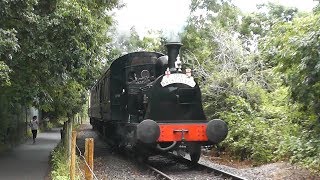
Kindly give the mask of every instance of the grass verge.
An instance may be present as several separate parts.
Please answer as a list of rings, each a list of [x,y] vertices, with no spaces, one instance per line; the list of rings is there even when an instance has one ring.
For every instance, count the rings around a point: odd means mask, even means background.
[[[69,168],[68,157],[66,151],[61,142],[60,142],[54,150],[52,151],[51,156],[51,176],[52,180],[69,180]]]

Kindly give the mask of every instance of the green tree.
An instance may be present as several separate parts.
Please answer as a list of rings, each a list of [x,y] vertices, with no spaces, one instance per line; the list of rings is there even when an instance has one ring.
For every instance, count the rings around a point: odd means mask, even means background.
[[[320,109],[320,88],[320,79],[319,46],[320,27],[319,16],[318,14],[309,14],[309,15],[295,19],[290,23],[282,22],[284,23],[278,23],[265,39],[266,41],[264,48],[264,52],[268,61],[275,66],[277,66],[277,71],[284,73],[287,83],[290,87],[291,93],[291,97],[295,100],[304,104],[306,108],[312,108],[319,117]]]
[[[106,12],[118,6],[117,0],[107,1],[93,1],[69,0],[65,1],[31,0],[23,1],[17,0],[13,1],[0,1],[1,14],[0,19],[1,28],[5,31],[13,31],[18,44],[19,50],[11,54],[10,58],[2,59],[11,71],[9,75],[11,82],[11,87],[6,89],[7,96],[12,95],[14,101],[24,104],[32,104],[46,111],[49,111],[56,116],[61,115],[71,115],[75,113],[79,110],[87,91],[93,83],[95,79],[100,73],[106,53],[107,44],[111,40],[106,34],[112,22],[112,18]],[[61,110],[58,114],[57,109]]]
[[[258,5],[258,11],[249,14],[245,14],[242,18],[242,22],[240,26],[239,27],[239,31],[242,35],[246,37],[257,36],[262,37],[266,35],[267,32],[271,30],[273,25],[279,22],[289,22],[293,20],[295,16],[297,16],[298,12],[297,8],[286,7],[282,5],[272,3],[268,2],[270,3]]]
[[[115,37],[114,41],[113,42],[113,50],[117,52],[117,56],[119,56],[122,54],[139,51],[146,51],[163,52],[165,51],[164,46],[166,39],[161,31],[154,31],[150,30],[145,36],[140,36],[133,26],[128,33],[124,33],[120,34],[114,33],[113,37]],[[116,59],[116,56],[112,57]]]
[[[276,71],[284,68],[297,75],[300,67],[298,62],[293,68],[288,65],[302,57],[294,54],[295,50],[309,42],[315,46],[305,46],[304,53],[311,53],[314,63],[318,58],[313,50],[317,48],[316,41],[318,26],[311,28],[317,17],[312,17],[313,21],[302,21],[298,18],[296,9],[270,4],[263,6],[268,9],[265,15],[261,12],[244,16],[236,8],[232,11],[238,14],[230,16],[226,14],[222,17],[218,15],[223,11],[223,5],[231,8],[235,7],[228,1],[193,1],[191,8],[191,15],[185,30],[182,34],[184,62],[190,63],[194,70],[194,74],[200,81],[203,96],[203,104],[208,119],[220,118],[228,122],[229,134],[226,140],[220,145],[220,149],[225,149],[230,154],[241,159],[250,159],[257,163],[263,163],[286,159],[317,169],[320,162],[316,155],[320,150],[317,144],[319,137],[315,134],[319,134],[314,125],[316,119],[313,113],[305,109],[301,109],[303,101],[293,102],[290,98],[290,93],[295,87],[291,86],[284,74],[289,75],[285,70]],[[299,37],[312,37],[312,42]],[[247,49],[254,44],[255,52]],[[235,17],[242,17],[241,22],[235,21]],[[316,68],[311,70],[304,73],[316,72]],[[198,9],[206,11],[196,13]],[[305,34],[308,27],[310,34]],[[299,79],[292,77],[298,83]],[[229,20],[235,24],[225,22]],[[304,120],[306,125],[301,125]],[[295,28],[297,22],[299,28]],[[291,42],[297,40],[296,44]],[[263,46],[266,41],[267,46]]]
[[[191,52],[194,55],[190,55],[198,58],[196,59],[201,63],[208,59],[213,59],[213,57],[208,57],[215,53],[214,52],[216,47],[215,41],[212,37],[212,32],[224,31],[228,31],[232,34],[236,32],[235,30],[238,28],[239,24],[238,18],[240,14],[240,10],[228,0],[216,0],[212,1],[208,0],[192,0],[190,7],[190,16],[187,21],[188,23],[184,30],[182,34],[182,42],[184,45],[184,49],[187,53],[186,54]]]
[[[17,33],[13,30],[3,30],[1,27],[0,29],[0,87],[4,88],[4,86],[6,86],[10,85],[10,76],[9,78],[10,69],[5,62],[9,61],[12,59],[12,55],[13,53],[18,51],[19,47],[17,42],[17,38],[15,37],[15,33]]]
[[[189,19],[189,22],[193,22],[194,23],[196,27],[201,27],[206,26],[207,23],[211,24],[209,23],[215,22],[215,25],[221,27],[234,30],[238,28],[239,24],[239,16],[240,10],[233,4],[231,0],[192,0],[191,2],[190,9],[191,15]]]

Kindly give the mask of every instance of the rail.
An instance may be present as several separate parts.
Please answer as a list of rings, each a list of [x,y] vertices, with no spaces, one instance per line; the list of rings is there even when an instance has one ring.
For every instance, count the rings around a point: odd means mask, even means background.
[[[157,179],[166,180],[173,180],[173,178],[172,178],[159,170],[152,166],[147,164],[145,164],[148,169],[152,172],[153,172],[152,174],[156,173],[156,175]]]
[[[208,166],[205,165],[200,163],[198,163],[194,165],[202,169],[206,169],[208,173],[209,172],[214,172],[215,175],[221,175],[227,178],[229,178],[233,180],[247,180],[246,178],[242,177],[226,171],[218,169]],[[169,156],[175,159],[184,163],[191,164],[192,164],[192,161],[183,157],[175,155],[176,154],[168,153],[168,157]]]

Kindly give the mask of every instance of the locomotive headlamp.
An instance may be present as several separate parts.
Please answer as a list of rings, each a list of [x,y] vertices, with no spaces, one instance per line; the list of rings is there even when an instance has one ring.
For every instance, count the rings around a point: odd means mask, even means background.
[[[216,119],[209,121],[207,125],[206,133],[209,140],[210,141],[216,144],[224,140],[226,137],[228,133],[228,129],[227,124],[223,121],[219,119]]]
[[[165,70],[165,75],[169,76],[171,74],[169,68],[167,68],[166,72]]]

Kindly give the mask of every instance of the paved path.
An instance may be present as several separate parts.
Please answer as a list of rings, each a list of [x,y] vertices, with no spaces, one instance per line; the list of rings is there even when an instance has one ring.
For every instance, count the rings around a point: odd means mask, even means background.
[[[54,148],[60,140],[60,134],[59,129],[55,129],[49,132],[39,133],[35,144],[32,143],[32,138],[25,143],[15,148],[15,149],[0,155],[0,180],[44,180],[49,171],[49,157],[50,153]]]

